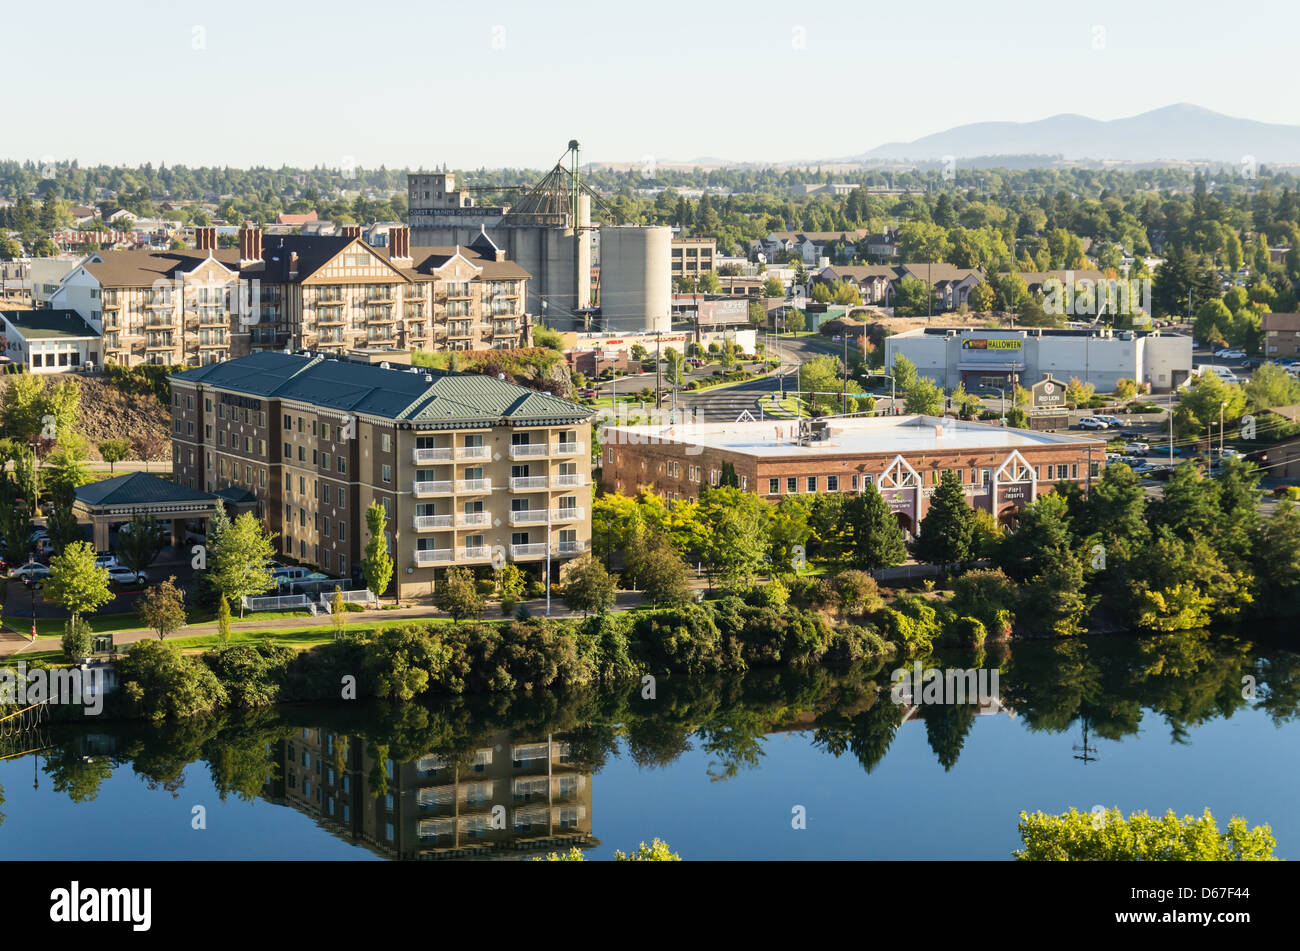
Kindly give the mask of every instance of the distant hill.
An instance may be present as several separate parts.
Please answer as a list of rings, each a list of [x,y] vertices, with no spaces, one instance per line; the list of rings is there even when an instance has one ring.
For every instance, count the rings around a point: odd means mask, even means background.
[[[1067,160],[1111,160],[1132,162],[1171,161],[1218,161],[1238,165],[1247,155],[1262,163],[1290,164],[1300,162],[1300,126],[1273,124],[1231,117],[1189,104],[1177,104],[1124,119],[1105,121],[1074,114],[1062,114],[1031,122],[983,122],[964,125],[908,142],[889,143],[852,158],[856,160],[935,160],[947,156],[962,157],[1033,154],[1059,156]]]

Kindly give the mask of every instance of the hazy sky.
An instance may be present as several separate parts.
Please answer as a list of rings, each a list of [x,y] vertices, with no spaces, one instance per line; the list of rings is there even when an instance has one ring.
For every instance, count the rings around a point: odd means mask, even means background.
[[[153,0],[135,2],[9,0],[0,19],[0,62],[9,81],[7,118],[0,132],[0,158],[204,165],[546,166],[576,137],[587,161],[636,161],[714,157],[742,161],[843,157],[976,120],[1026,121],[1068,111],[1110,120],[1181,101],[1257,121],[1300,123],[1290,70],[1300,11],[1294,2],[1105,2],[1058,4],[1005,0],[880,3],[660,0],[648,3],[498,0],[491,3],[229,0],[223,3]]]

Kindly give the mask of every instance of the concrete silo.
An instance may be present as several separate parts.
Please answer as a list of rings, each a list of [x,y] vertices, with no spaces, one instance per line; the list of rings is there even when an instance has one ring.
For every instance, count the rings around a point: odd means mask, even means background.
[[[646,227],[625,225],[600,227],[599,232],[600,294],[600,321],[606,332],[665,331],[671,330],[671,228],[662,226]]]

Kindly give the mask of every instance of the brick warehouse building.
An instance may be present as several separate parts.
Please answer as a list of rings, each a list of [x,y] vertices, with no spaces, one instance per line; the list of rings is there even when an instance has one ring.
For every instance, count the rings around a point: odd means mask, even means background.
[[[590,409],[490,376],[370,364],[383,354],[357,353],[348,361],[307,353],[264,352],[172,375],[173,473],[177,485],[213,492],[244,490],[277,538],[279,551],[334,576],[356,577],[368,535],[364,512],[376,500],[386,507],[395,590],[400,598],[430,594],[437,568],[490,565],[501,557],[538,570],[549,560],[553,569],[590,547]]]
[[[672,498],[696,497],[701,484],[719,485],[724,462],[733,465],[741,488],[777,501],[785,495],[824,492],[857,492],[874,483],[906,531],[915,532],[944,470],[955,469],[961,477],[969,502],[1004,520],[1063,478],[1087,488],[1105,464],[1105,440],[1034,432],[931,416],[893,417],[608,427],[604,438],[603,481],[607,489],[630,494],[645,486]]]

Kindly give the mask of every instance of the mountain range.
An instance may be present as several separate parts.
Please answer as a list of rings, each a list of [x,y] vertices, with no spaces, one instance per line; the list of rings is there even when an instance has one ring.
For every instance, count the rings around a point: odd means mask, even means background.
[[[1268,123],[1234,117],[1182,102],[1127,118],[1099,120],[1076,114],[1061,114],[1030,122],[979,122],[955,127],[908,142],[889,142],[865,153],[850,157],[847,161],[919,161],[1006,155],[1033,155],[1058,156],[1063,159],[1138,162],[1179,161],[1208,161],[1244,165],[1252,157],[1256,163],[1285,164],[1300,163],[1300,126]]]

